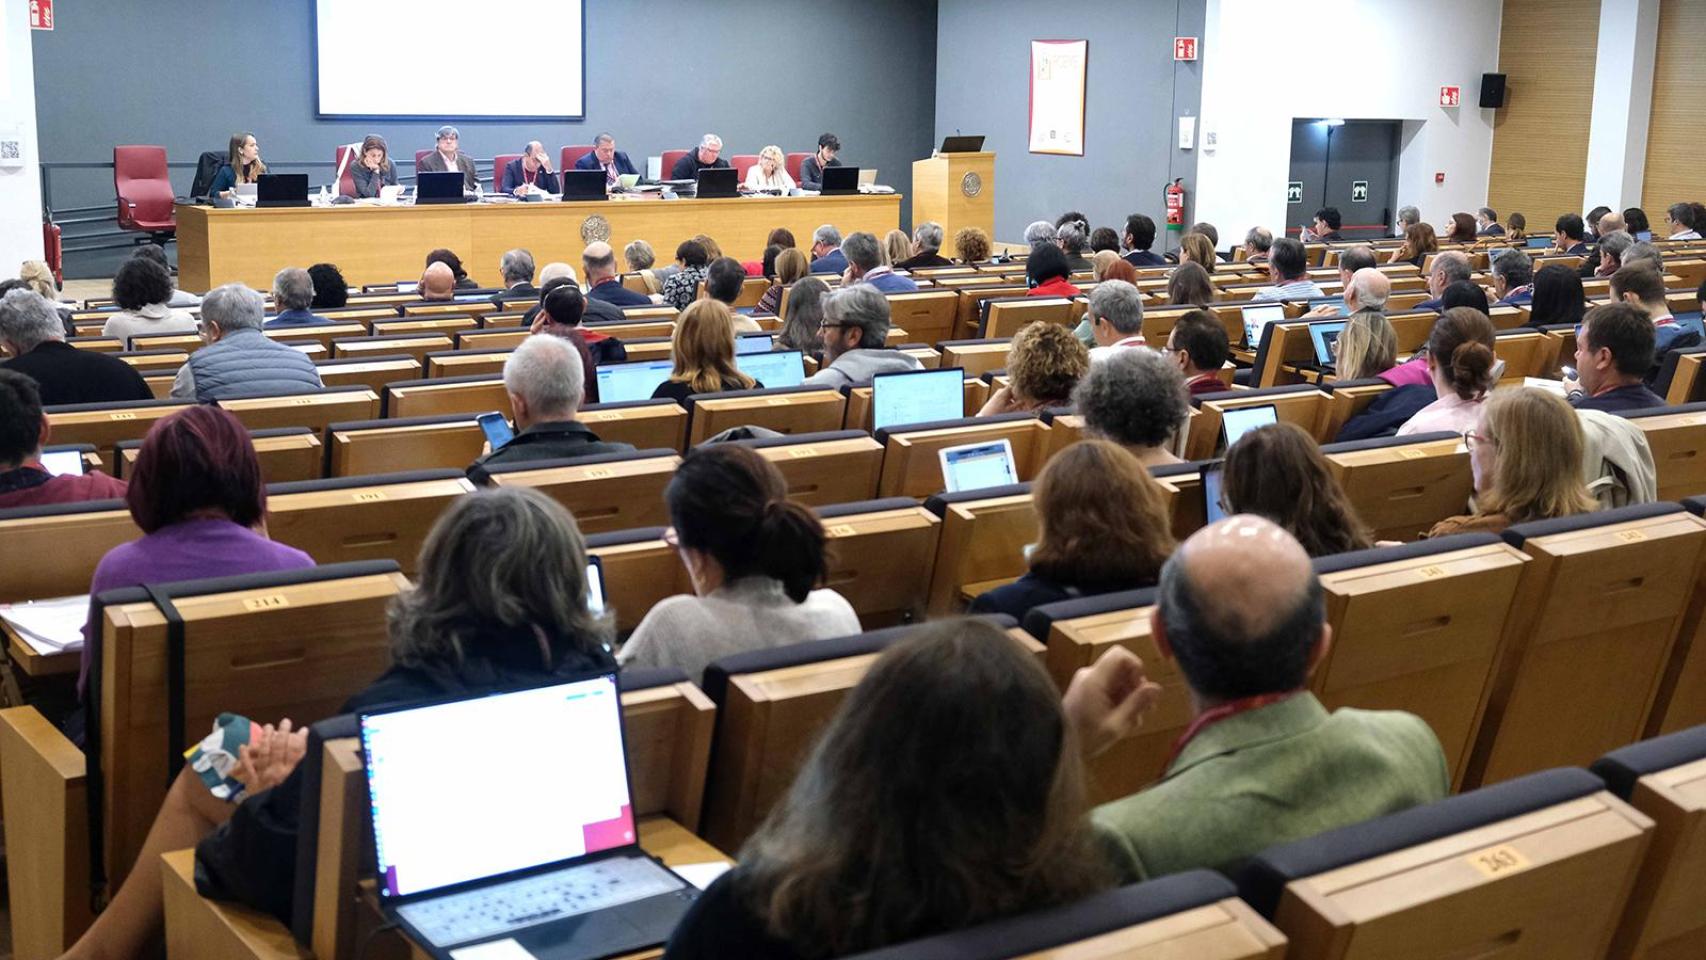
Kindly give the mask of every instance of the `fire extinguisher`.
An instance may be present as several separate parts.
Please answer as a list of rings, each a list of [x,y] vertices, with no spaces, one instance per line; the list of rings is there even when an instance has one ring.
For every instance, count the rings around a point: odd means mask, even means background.
[[[1166,223],[1168,231],[1179,231],[1183,229],[1185,216],[1184,209],[1186,194],[1182,178],[1177,178],[1165,188]]]

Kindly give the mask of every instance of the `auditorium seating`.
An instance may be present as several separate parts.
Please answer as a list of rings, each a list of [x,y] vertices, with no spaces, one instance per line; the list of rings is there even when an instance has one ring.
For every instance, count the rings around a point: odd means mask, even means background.
[[[325,479],[267,486],[267,534],[274,540],[301,549],[322,564],[362,560],[391,559],[407,574],[413,574],[420,547],[431,527],[449,501],[474,489],[461,470],[446,469]]]
[[[1660,500],[1675,500],[1706,493],[1706,401],[1676,406],[1657,407],[1625,414],[1644,434],[1651,450],[1657,475],[1657,495]]]
[[[354,386],[299,393],[254,393],[220,399],[216,404],[233,415],[250,430],[306,426],[318,432],[335,422],[376,417],[380,411],[380,397],[367,387]]]
[[[879,492],[881,496],[925,497],[944,489],[938,452],[943,448],[970,443],[1006,439],[1011,443],[1017,472],[1021,480],[1031,480],[1040,468],[1046,428],[1032,413],[1015,413],[907,425],[875,431],[875,438],[885,449]]]
[[[324,449],[315,431],[307,427],[285,427],[249,431],[260,464],[263,482],[272,483],[320,479],[323,475]],[[114,474],[123,478],[130,476],[140,452],[143,440],[129,440],[118,443]]]
[[[1029,483],[953,493],[943,493],[930,497],[925,507],[943,521],[934,562],[927,609],[932,618],[961,613],[967,603],[981,593],[1017,579],[1027,571],[1024,548],[1037,540],[1037,523]]]
[[[1318,427],[1326,407],[1327,396],[1310,384],[1204,394],[1193,399],[1199,414],[1191,420],[1184,458],[1190,460],[1202,460],[1213,456],[1221,445],[1222,412],[1229,409],[1270,404],[1275,405],[1277,420],[1295,424],[1319,440]]]
[[[1427,533],[1436,522],[1468,512],[1473,486],[1468,451],[1461,436],[1449,431],[1406,436],[1326,444],[1321,449],[1334,480],[1340,485],[1360,519],[1369,527],[1375,540],[1412,540]]]
[[[444,468],[465,468],[483,453],[486,443],[484,434],[473,415],[444,416],[352,421],[329,424],[326,429],[327,477],[360,477],[384,473],[403,463],[413,470]]]
[[[123,500],[113,499],[17,508],[0,509],[0,541],[6,545],[0,552],[0,603],[76,595],[88,592],[95,566],[107,550],[141,536]]]
[[[740,426],[758,426],[785,434],[822,432],[840,429],[845,418],[847,401],[833,386],[778,387],[697,394],[687,397],[689,444],[696,445],[730,428]]]
[[[191,405],[187,402],[171,400],[146,400],[103,403],[92,403],[45,406],[43,411],[55,443],[89,443],[95,446],[105,461],[111,462],[117,443],[122,440],[142,438],[154,423]]]
[[[147,232],[159,238],[159,242],[175,233],[174,190],[170,181],[165,147],[150,145],[122,145],[113,147],[113,167],[118,225],[122,230]]]
[[[811,506],[822,506],[876,498],[883,453],[883,446],[862,430],[838,430],[796,434],[782,437],[735,441],[753,449],[779,469],[786,483],[789,499]]]
[[[1654,821],[1652,842],[1607,956],[1616,960],[1656,960],[1686,956],[1706,941],[1706,903],[1699,895],[1699,879],[1706,874],[1706,725],[1615,750],[1594,763],[1591,770],[1605,781],[1611,792]]]
[[[686,570],[675,550],[663,541],[664,528],[660,526],[590,534],[586,538],[587,554],[599,557],[604,567],[607,608],[613,612],[617,631],[624,633],[632,630],[652,607],[667,597],[693,592]]]
[[[539,461],[489,467],[488,471],[493,486],[523,486],[539,489],[569,509],[583,534],[669,524],[663,493],[681,459],[673,449],[654,449],[565,460]]]
[[[316,360],[316,370],[326,388],[362,386],[383,397],[386,384],[400,380],[417,379],[420,374],[420,364],[415,358],[406,354],[335,360]]]

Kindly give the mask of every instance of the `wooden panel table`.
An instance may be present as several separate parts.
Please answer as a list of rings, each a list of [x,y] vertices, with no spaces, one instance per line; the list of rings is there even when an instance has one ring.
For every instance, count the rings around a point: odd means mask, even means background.
[[[181,288],[198,292],[235,280],[265,291],[281,267],[335,262],[351,285],[382,283],[418,278],[428,251],[442,246],[456,251],[477,281],[494,283],[502,252],[519,246],[530,250],[538,264],[561,260],[579,266],[585,230],[603,218],[611,245],[619,252],[630,240],[644,239],[654,247],[659,265],[671,262],[678,243],[702,232],[716,239],[726,254],[743,260],[759,260],[770,230],[786,226],[805,246],[819,224],[835,224],[843,234],[866,230],[880,236],[899,225],[900,194],[873,195],[664,200],[653,198],[597,201],[400,206],[349,205],[305,208],[221,209],[189,205],[176,206]]]

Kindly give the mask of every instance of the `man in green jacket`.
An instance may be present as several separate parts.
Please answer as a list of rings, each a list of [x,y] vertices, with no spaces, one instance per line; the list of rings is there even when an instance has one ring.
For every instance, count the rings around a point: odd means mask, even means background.
[[[1238,515],[1201,530],[1186,541],[1164,567],[1150,628],[1162,654],[1177,661],[1191,693],[1194,720],[1180,739],[1163,778],[1143,791],[1097,808],[1092,816],[1130,881],[1197,868],[1226,868],[1269,847],[1443,798],[1449,790],[1449,775],[1438,739],[1422,719],[1401,711],[1327,710],[1306,687],[1310,674],[1326,657],[1333,636],[1325,620],[1322,588],[1305,551],[1290,534],[1264,519]],[[1133,697],[1147,683],[1134,656],[1126,678],[1110,681],[1102,702],[1153,705],[1154,696]]]

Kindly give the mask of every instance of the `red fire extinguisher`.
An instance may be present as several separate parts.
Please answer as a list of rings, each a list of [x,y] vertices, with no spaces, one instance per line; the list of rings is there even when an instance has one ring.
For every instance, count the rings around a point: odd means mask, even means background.
[[[1182,230],[1184,223],[1184,209],[1186,194],[1182,178],[1177,178],[1165,188],[1166,223],[1168,230],[1173,231]]]

